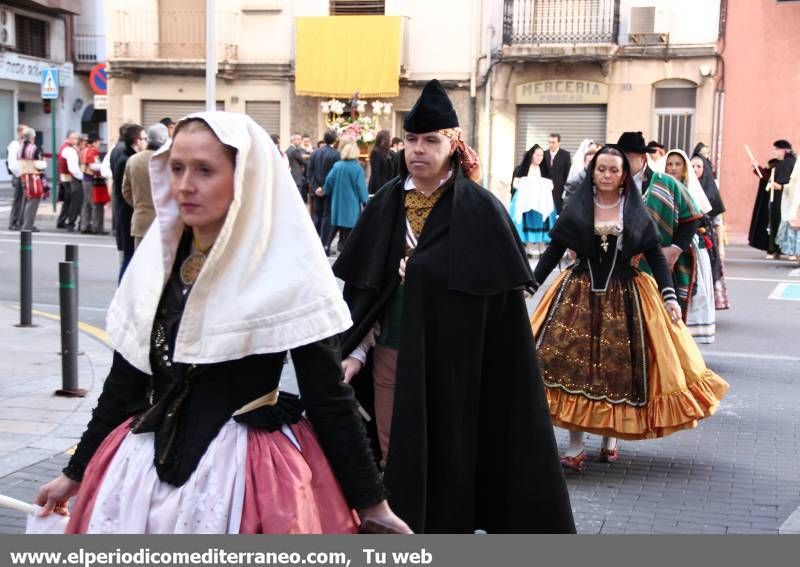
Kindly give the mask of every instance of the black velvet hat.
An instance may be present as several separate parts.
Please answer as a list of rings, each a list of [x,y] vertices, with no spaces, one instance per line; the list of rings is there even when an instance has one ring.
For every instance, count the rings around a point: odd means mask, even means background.
[[[791,144],[787,140],[781,139],[776,141],[773,144],[776,149],[792,150],[792,148]]]
[[[620,149],[624,152],[641,153],[653,153],[656,151],[655,147],[648,147],[645,142],[644,135],[640,132],[623,132],[616,145]]]
[[[433,79],[426,84],[419,98],[410,111],[406,114],[403,125],[404,130],[408,132],[418,134],[450,128],[455,128],[459,126],[457,115],[451,101],[443,87],[437,79]]]

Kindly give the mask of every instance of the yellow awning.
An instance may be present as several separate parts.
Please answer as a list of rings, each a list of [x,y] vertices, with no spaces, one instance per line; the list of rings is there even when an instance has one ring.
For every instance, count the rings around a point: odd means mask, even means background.
[[[326,97],[350,97],[357,91],[361,97],[390,97],[399,95],[400,56],[402,43],[402,16],[329,16],[325,17],[302,17],[296,19],[296,35],[295,92],[299,95]]]

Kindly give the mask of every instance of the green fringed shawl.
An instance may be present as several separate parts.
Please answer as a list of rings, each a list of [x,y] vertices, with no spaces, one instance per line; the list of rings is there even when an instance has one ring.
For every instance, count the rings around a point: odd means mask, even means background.
[[[671,246],[680,224],[693,221],[702,218],[702,213],[691,197],[684,185],[666,174],[656,172],[651,177],[650,184],[644,195],[644,202],[656,224],[662,247]],[[688,307],[696,281],[696,263],[697,251],[696,246],[693,242],[689,250],[680,255],[673,269],[673,277],[678,298],[685,319],[688,312]],[[639,263],[639,268],[652,276],[652,271],[643,258]]]

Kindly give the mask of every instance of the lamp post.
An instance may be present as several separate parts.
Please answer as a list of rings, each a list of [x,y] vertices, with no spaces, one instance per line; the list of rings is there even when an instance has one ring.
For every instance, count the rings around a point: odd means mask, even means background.
[[[216,110],[216,83],[217,65],[215,35],[215,0],[206,0],[206,72],[205,76],[206,80],[206,110],[211,111]]]

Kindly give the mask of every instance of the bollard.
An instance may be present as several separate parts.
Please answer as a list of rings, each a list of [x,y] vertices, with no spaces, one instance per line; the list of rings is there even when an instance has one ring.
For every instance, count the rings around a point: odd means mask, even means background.
[[[20,322],[18,327],[32,327],[32,232],[26,230],[20,232]]]
[[[78,388],[78,366],[77,362],[78,348],[77,304],[74,297],[76,292],[75,277],[75,265],[71,262],[59,262],[59,291],[61,334],[62,380],[62,389],[55,391],[56,395],[71,397],[82,397],[86,395],[86,390]]]
[[[75,303],[75,313],[77,318],[79,315],[79,288],[80,290],[79,281],[79,268],[78,245],[68,244],[65,247],[65,262],[72,262],[74,267],[74,275],[75,291],[74,295]]]

